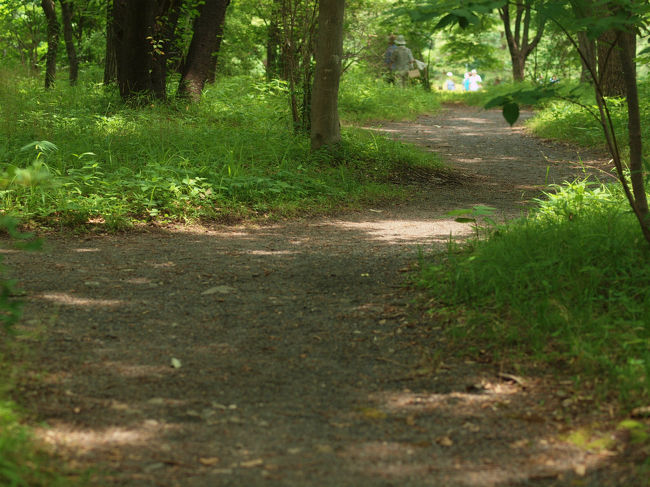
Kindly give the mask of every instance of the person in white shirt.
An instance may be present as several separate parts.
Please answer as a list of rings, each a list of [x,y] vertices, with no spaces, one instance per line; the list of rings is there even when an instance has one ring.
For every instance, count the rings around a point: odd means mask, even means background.
[[[480,75],[478,74],[476,69],[472,69],[469,79],[469,91],[478,91],[481,87],[482,79]]]

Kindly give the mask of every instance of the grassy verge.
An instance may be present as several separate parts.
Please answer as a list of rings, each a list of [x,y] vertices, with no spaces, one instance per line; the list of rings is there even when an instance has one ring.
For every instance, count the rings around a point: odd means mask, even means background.
[[[20,303],[14,298],[15,290],[13,281],[6,278],[0,254],[0,485],[16,487],[49,487],[79,485],[73,477],[65,475],[61,466],[54,463],[54,459],[43,451],[32,437],[29,429],[21,424],[22,419],[16,405],[8,399],[12,391],[12,386],[17,366],[15,361],[16,351],[16,344],[13,339],[15,335],[14,325],[20,317]],[[0,218],[0,231],[9,233],[12,237],[22,240],[21,248],[34,248],[38,242],[27,241],[30,236],[18,234],[15,230],[16,222],[6,218]]]
[[[650,252],[618,184],[604,185],[597,182],[576,181],[556,188],[539,201],[528,217],[493,230],[488,238],[452,247],[448,253],[425,259],[418,282],[450,316],[446,330],[452,340],[473,356],[487,355],[494,360],[504,360],[512,364],[532,364],[571,373],[579,386],[592,391],[597,397],[615,402],[625,411],[647,404],[650,397],[650,267],[646,266]],[[555,100],[536,107],[537,115],[527,123],[536,135],[593,147],[604,147],[603,131],[590,113],[576,104]],[[626,141],[626,106],[619,100],[609,100],[617,134],[624,145]],[[466,101],[480,105],[513,89],[510,84],[462,97]],[[650,97],[650,84],[641,83],[642,108]],[[593,95],[585,89],[579,102],[593,108]],[[643,108],[644,128],[650,130],[650,110]]]
[[[556,193],[548,195],[528,217],[496,229],[488,239],[473,241],[465,246],[452,246],[447,254],[424,259],[418,283],[434,297],[435,309],[443,308],[452,313],[445,332],[472,356],[488,356],[494,360],[542,365],[570,372],[581,386],[595,391],[601,398],[613,399],[626,409],[647,404],[650,393],[650,267],[645,264],[650,257],[650,250],[616,186],[606,186],[580,181],[560,187]]]
[[[0,92],[0,204],[3,212],[40,225],[78,227],[94,223],[109,229],[120,229],[142,221],[224,221],[243,218],[272,219],[301,214],[323,213],[405,195],[404,190],[388,183],[393,173],[403,166],[441,167],[432,155],[353,128],[346,129],[340,154],[310,154],[308,136],[294,133],[290,128],[285,88],[280,84],[259,82],[248,78],[229,78],[208,89],[201,103],[193,106],[178,102],[133,109],[122,104],[114,90],[84,80],[73,89],[60,82],[53,91],[44,92],[37,84],[41,80],[21,79],[3,71]],[[388,115],[405,117],[425,108],[425,104],[435,110],[436,98],[420,89],[402,90],[366,79],[367,87],[348,88],[362,81],[358,76],[343,86],[342,113],[355,122]]]

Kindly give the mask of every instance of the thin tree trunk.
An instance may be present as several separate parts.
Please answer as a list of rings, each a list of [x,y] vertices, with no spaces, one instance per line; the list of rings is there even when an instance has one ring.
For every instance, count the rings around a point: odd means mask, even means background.
[[[59,39],[59,24],[57,18],[54,0],[42,0],[41,3],[47,22],[47,32],[48,48],[46,58],[45,89],[49,89],[54,83],[56,75],[56,64]]]
[[[618,44],[621,48],[620,57],[624,78],[628,110],[629,150],[630,149],[630,175],[635,204],[633,207],[638,218],[645,238],[650,244],[650,224],[648,204],[645,187],[645,179],[643,162],[642,138],[640,109],[636,77],[636,67],[634,59],[636,55],[636,35],[632,32],[620,32]]]
[[[319,13],[319,28],[316,45],[315,59],[316,63],[311,105],[311,149],[316,150],[325,146],[333,146],[339,144],[341,140],[340,123],[338,113],[338,96],[343,50],[343,25],[345,0],[320,0]]]
[[[117,80],[117,70],[116,47],[114,29],[113,0],[106,0],[107,5],[106,6],[106,41],[104,67],[104,76],[103,81],[104,85],[108,85]]]
[[[269,80],[280,77],[283,70],[281,68],[281,56],[279,55],[281,47],[281,32],[278,19],[280,11],[282,7],[278,4],[280,0],[274,0],[271,9],[266,45],[266,74],[267,80]]]
[[[60,0],[62,13],[64,39],[69,67],[69,80],[71,85],[75,85],[78,78],[78,59],[74,39],[72,25],[72,6],[70,0]]]

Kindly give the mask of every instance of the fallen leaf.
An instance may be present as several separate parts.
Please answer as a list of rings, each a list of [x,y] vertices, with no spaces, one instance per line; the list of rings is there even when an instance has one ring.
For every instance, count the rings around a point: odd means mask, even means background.
[[[220,294],[228,294],[233,292],[237,290],[233,287],[225,285],[222,285],[218,286],[212,287],[202,292],[201,295],[210,295],[219,293]]]
[[[583,476],[586,474],[586,466],[583,464],[579,464],[581,465],[577,465],[574,467],[574,471],[576,474],[577,475],[582,477]]]
[[[386,419],[387,415],[386,413],[378,409],[374,408],[362,408],[361,413],[365,418],[375,420],[381,420]]]
[[[453,445],[453,441],[447,436],[442,436],[444,437],[439,437],[435,440],[437,444],[438,444],[444,447],[449,447]]]
[[[205,466],[211,466],[215,465],[221,461],[218,457],[202,457],[198,459],[200,463]]]

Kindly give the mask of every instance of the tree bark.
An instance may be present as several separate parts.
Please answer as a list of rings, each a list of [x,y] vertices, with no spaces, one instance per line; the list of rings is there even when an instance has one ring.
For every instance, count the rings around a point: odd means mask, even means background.
[[[588,37],[587,33],[582,31],[578,33],[578,43],[580,51],[582,55],[580,59],[582,68],[581,73],[580,82],[585,83],[592,83],[597,72],[596,51],[596,46],[594,41]]]
[[[345,4],[345,0],[320,0],[319,13],[319,29],[316,44],[315,58],[316,64],[311,102],[311,150],[317,150],[325,146],[333,146],[339,144],[341,140],[340,123],[338,113],[338,96],[343,50],[343,24]]]
[[[113,7],[113,32],[116,58],[117,78],[120,95],[125,99],[132,98],[138,95],[146,95],[151,93],[152,85],[150,73],[152,68],[152,49],[151,42],[155,17],[155,0],[114,0]]]
[[[200,8],[199,15],[194,22],[194,31],[186,59],[181,70],[181,78],[177,94],[182,97],[186,97],[194,101],[199,101],[206,82],[210,79],[220,44],[226,12],[231,0],[207,0]]]
[[[107,14],[106,19],[106,41],[104,67],[104,74],[103,81],[104,85],[108,85],[117,80],[117,70],[116,47],[114,28],[113,0],[106,0],[107,4],[106,9]]]
[[[64,38],[65,44],[69,67],[69,80],[71,85],[75,85],[78,78],[78,58],[74,40],[72,24],[72,6],[70,0],[60,0],[61,6]]]
[[[279,23],[279,13],[281,9],[280,0],[274,0],[271,9],[267,35],[266,52],[266,76],[269,81],[276,78],[280,78],[283,71],[281,64],[281,58],[280,54],[281,48],[281,31]]]
[[[626,83],[624,77],[622,63],[622,56],[623,48],[620,42],[622,36],[620,32],[610,30],[600,36],[597,43],[598,49],[598,69],[599,83],[603,96],[626,96]]]
[[[650,244],[650,224],[648,202],[645,187],[645,178],[643,162],[642,137],[640,108],[636,78],[636,67],[634,59],[636,55],[636,36],[634,32],[619,32],[617,45],[621,47],[619,53],[623,74],[628,110],[628,121],[630,160],[630,176],[634,198],[633,208],[641,226],[644,237]]]
[[[57,18],[54,0],[42,0],[41,3],[47,22],[47,34],[48,46],[46,58],[45,89],[49,89],[54,83],[56,75],[56,64],[59,39],[59,24]]]

